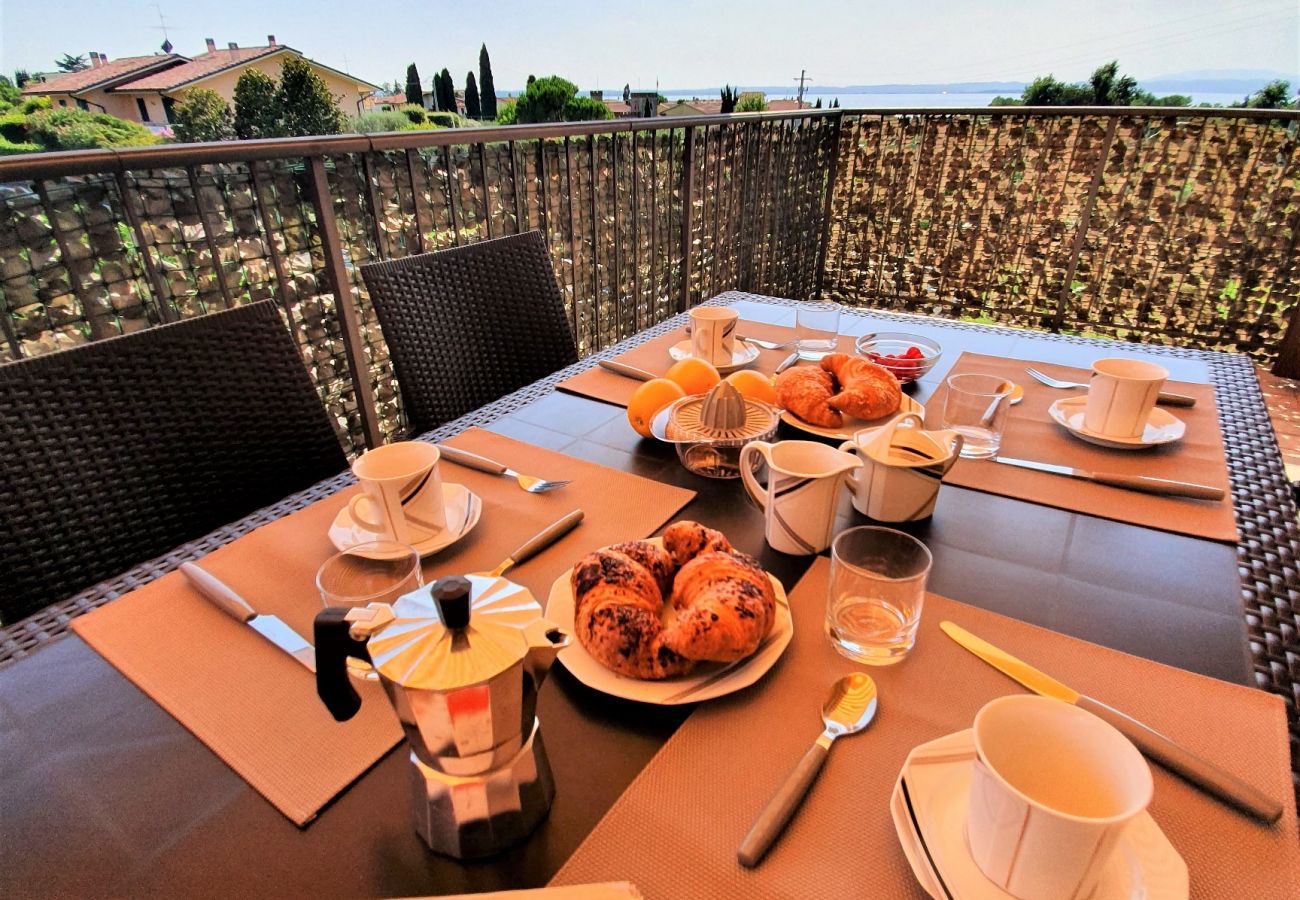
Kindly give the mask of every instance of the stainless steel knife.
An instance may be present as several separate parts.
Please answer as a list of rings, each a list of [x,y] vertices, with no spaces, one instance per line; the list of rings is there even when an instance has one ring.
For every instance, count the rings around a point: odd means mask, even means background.
[[[788,356],[779,364],[775,370],[776,374],[780,374],[795,364],[799,361],[799,354],[797,350]]]
[[[1225,495],[1224,490],[1217,487],[1154,477],[1089,471],[1083,469],[998,455],[992,458],[995,462],[1027,469],[1044,472],[1147,493],[1211,500],[1221,500]]]
[[[623,376],[643,381],[648,381],[658,377],[649,371],[613,360],[599,360],[598,365],[607,370]]]
[[[941,621],[940,628],[963,648],[1035,693],[1077,706],[1103,719],[1131,740],[1145,755],[1210,794],[1264,822],[1273,823],[1282,815],[1282,804],[1259,790],[1144,724],[1097,700],[1081,694],[1033,667],[949,621]]]
[[[215,606],[237,621],[245,624],[314,673],[316,668],[314,647],[276,616],[259,614],[241,597],[222,581],[193,562],[181,563],[180,569],[192,585]]]

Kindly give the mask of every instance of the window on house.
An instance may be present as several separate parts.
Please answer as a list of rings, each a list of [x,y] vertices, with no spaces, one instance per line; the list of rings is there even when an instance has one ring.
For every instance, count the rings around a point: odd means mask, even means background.
[[[78,108],[84,111],[88,111],[89,107],[88,102],[82,99],[77,99],[76,104]]]
[[[67,104],[65,99],[61,98],[59,100],[59,105],[62,107],[66,107]]]
[[[136,98],[137,108],[141,121],[146,123],[150,122],[150,118],[147,106],[143,98]]]
[[[163,97],[162,100],[164,114],[166,121],[170,124],[173,120],[175,101],[172,97]]]

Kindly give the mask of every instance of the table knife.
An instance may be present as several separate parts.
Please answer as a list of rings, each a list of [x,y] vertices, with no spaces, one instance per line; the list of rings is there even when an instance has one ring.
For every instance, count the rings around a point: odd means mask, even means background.
[[[547,527],[516,549],[492,570],[473,574],[489,577],[500,577],[508,570],[534,556],[554,543],[582,522],[586,514],[580,509],[575,509]]]
[[[998,455],[992,458],[993,462],[1044,472],[1147,493],[1211,500],[1221,500],[1226,495],[1223,489],[1211,486],[1152,477],[1090,471],[1082,469]]]
[[[648,381],[658,377],[652,373],[642,369],[613,360],[599,360],[598,365],[603,368],[620,375],[643,381]]]
[[[191,562],[181,563],[180,569],[192,585],[212,604],[235,620],[247,625],[277,647],[288,654],[314,674],[316,670],[315,651],[312,645],[276,616],[260,614],[231,588],[206,570]]]
[[[1245,782],[1135,719],[1095,699],[1079,693],[1026,663],[965,630],[951,621],[942,621],[939,626],[950,638],[977,657],[1037,694],[1074,705],[1101,718],[1126,736],[1148,757],[1220,800],[1264,822],[1273,823],[1282,815],[1282,804]]]
[[[798,351],[793,352],[780,363],[775,370],[776,374],[780,374],[797,363],[799,359],[799,355]]]

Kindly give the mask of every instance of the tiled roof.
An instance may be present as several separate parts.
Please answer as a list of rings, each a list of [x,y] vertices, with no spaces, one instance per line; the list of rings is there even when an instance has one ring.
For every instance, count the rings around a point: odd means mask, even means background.
[[[166,91],[244,64],[285,51],[294,52],[284,45],[275,46],[243,47],[232,49],[217,49],[195,57],[183,65],[136,80],[122,89],[132,91]]]
[[[77,92],[87,90],[128,77],[133,73],[147,70],[170,63],[174,66],[185,61],[185,57],[174,54],[166,55],[156,55],[111,59],[99,66],[59,75],[45,82],[30,82],[24,86],[22,93],[40,95],[51,93]]]

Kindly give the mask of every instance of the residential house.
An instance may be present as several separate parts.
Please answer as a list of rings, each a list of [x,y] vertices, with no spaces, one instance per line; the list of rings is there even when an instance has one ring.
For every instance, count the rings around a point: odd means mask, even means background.
[[[110,62],[100,54],[93,54],[90,69],[59,76],[43,83],[25,85],[24,94],[49,95],[55,105],[72,105],[71,100],[84,108],[92,108],[157,129],[166,127],[171,121],[170,110],[191,88],[211,89],[232,105],[235,84],[244,72],[256,68],[277,79],[284,59],[292,55],[305,59],[298,50],[279,44],[271,34],[266,45],[242,48],[233,42],[219,50],[211,37],[206,40],[207,52],[191,58],[175,55],[127,58]],[[345,116],[358,114],[365,99],[378,90],[378,86],[307,58],[315,73],[322,78]]]
[[[589,93],[592,99],[602,102],[608,108],[615,118],[644,118],[655,117],[658,113],[659,104],[657,91],[629,91],[626,98],[612,99],[605,99],[603,90],[591,90]]]
[[[721,98],[706,100],[695,99],[671,101],[660,109],[659,115],[669,117],[712,116],[721,115]],[[810,104],[792,99],[774,99],[767,101],[769,111],[778,112],[788,112],[811,108]],[[748,96],[765,97],[761,92],[745,92],[740,95],[738,101]]]

